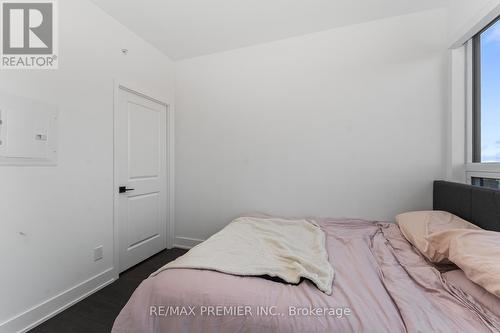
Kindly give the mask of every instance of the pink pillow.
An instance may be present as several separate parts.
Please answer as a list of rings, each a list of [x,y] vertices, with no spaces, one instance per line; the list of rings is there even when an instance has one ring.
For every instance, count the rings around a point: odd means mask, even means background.
[[[476,283],[494,295],[500,298],[500,232],[481,230],[454,229],[437,232],[428,237],[429,244],[442,256],[446,257],[460,268],[470,280]]]
[[[447,257],[436,251],[432,245],[427,241],[427,237],[431,234],[439,231],[451,229],[480,229],[480,228],[450,213],[442,211],[417,211],[401,214],[396,217],[396,221],[399,226],[402,233],[408,241],[418,249],[426,258],[435,263],[447,263]]]

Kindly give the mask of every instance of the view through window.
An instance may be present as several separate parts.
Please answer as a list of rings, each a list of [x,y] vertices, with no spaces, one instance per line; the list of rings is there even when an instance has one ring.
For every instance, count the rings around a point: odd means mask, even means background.
[[[498,20],[490,26],[475,38],[475,64],[476,72],[475,89],[475,126],[474,145],[475,149],[474,158],[474,162],[500,162],[500,20]]]

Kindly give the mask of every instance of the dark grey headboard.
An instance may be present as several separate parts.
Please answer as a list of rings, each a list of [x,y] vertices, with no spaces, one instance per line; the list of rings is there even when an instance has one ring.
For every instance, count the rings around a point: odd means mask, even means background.
[[[433,202],[434,210],[448,211],[484,229],[500,232],[500,191],[474,186],[462,184],[443,181],[434,181],[434,187]]]

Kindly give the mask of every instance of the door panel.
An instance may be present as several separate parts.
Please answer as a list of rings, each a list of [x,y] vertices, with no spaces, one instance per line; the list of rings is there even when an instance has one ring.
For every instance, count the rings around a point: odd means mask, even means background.
[[[152,177],[159,176],[160,163],[159,159],[160,141],[160,123],[161,113],[155,110],[151,110],[141,105],[131,103],[129,106],[129,150],[130,154],[129,158],[130,176],[131,179],[138,178]],[[148,146],[148,150],[143,148]]]
[[[167,188],[166,167],[167,145],[166,141],[167,135],[166,105],[157,102],[124,89],[119,89],[118,104],[115,115],[116,119],[115,138],[115,163],[117,187],[125,186],[128,192],[117,194],[116,209],[118,227],[119,267],[120,272],[125,270],[166,248],[167,200]]]
[[[128,224],[128,235],[127,250],[146,240],[148,240],[160,234],[161,230],[160,202],[158,193],[152,193],[143,195],[128,197],[129,215]]]

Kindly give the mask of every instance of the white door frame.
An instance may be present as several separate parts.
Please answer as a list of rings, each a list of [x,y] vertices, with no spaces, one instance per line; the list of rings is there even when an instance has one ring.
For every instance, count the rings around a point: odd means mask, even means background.
[[[114,94],[113,117],[113,210],[113,268],[117,279],[119,274],[119,233],[117,213],[119,195],[118,190],[119,186],[116,159],[117,135],[116,131],[117,125],[117,115],[119,103],[118,102],[120,89],[147,99],[165,106],[167,113],[166,119],[167,119],[166,133],[167,141],[166,145],[167,149],[167,170],[166,174],[167,190],[167,204],[166,248],[172,248],[174,241],[174,190],[175,186],[174,181],[174,137],[174,113],[170,103],[166,102],[169,98],[158,98],[153,94],[146,92],[142,89],[137,89],[138,85],[122,80],[114,80]]]

